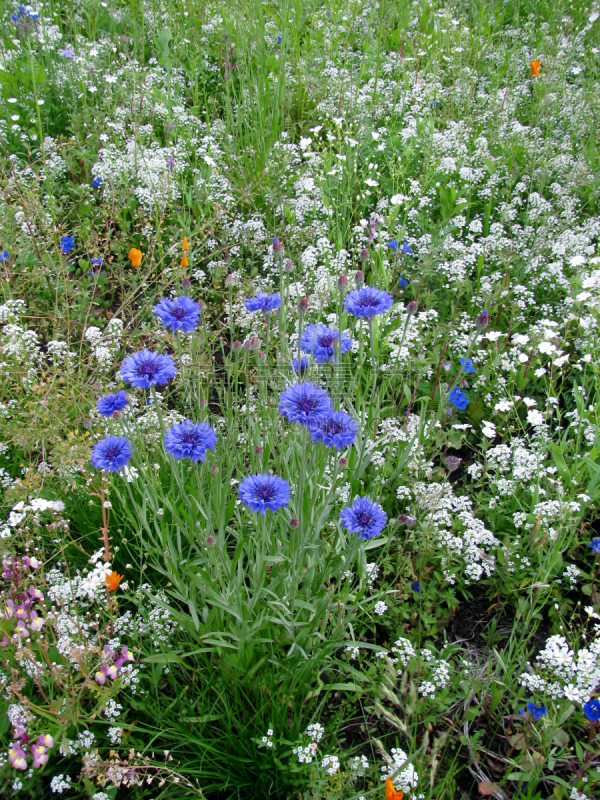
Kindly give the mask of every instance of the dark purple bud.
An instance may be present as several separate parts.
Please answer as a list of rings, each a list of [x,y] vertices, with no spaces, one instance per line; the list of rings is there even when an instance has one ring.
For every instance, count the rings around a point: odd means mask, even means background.
[[[216,464],[212,464],[214,465],[211,465],[211,473],[214,475],[218,474],[219,470],[218,466]]]
[[[249,341],[249,348],[253,350],[258,350],[259,348],[260,342],[258,337],[257,336],[253,336]]]
[[[299,302],[298,303],[298,308],[300,312],[301,312],[305,311],[308,307],[308,302],[307,298],[301,298]]]
[[[201,409],[205,409],[207,406],[207,401],[205,397],[201,397],[199,400],[199,408]]]
[[[486,328],[489,322],[489,314],[485,309],[477,316],[476,321],[476,327],[482,330]]]
[[[354,278],[356,286],[359,288],[364,284],[364,273],[360,270],[355,273],[355,277]]]
[[[242,348],[242,344],[239,340],[235,340],[232,344],[232,348],[233,352],[237,354],[238,353],[240,352]]]
[[[256,445],[253,449],[254,454],[256,455],[260,455],[263,453],[263,449],[262,446],[258,445]]]
[[[445,464],[449,474],[459,468],[462,459],[456,456],[451,455],[445,458]]]
[[[191,286],[191,282],[190,278],[186,277],[182,279],[181,284],[182,288],[185,289],[189,289]]]
[[[369,251],[365,248],[365,249],[361,250],[359,257],[362,262],[365,263],[369,260]]]
[[[263,351],[259,349],[258,352],[258,356],[261,361],[267,360],[266,359],[266,355]]]
[[[416,313],[418,305],[416,300],[412,300],[414,301],[409,302],[407,306],[407,314],[409,315],[413,315]]]
[[[235,279],[233,275],[232,274],[228,274],[225,279],[225,284],[226,288],[232,288],[235,284]]]
[[[345,274],[338,277],[338,288],[342,291],[346,289],[348,285],[348,279]]]
[[[215,545],[216,544],[216,540],[214,536],[210,535],[206,538],[206,544],[211,547]]]
[[[293,262],[289,259],[287,259],[284,264],[284,270],[289,273],[290,273],[294,270],[294,266]]]
[[[207,307],[205,303],[201,300],[199,300],[197,304],[200,310],[200,312],[203,312],[206,308]]]
[[[283,254],[284,247],[283,243],[279,241],[279,240],[276,236],[273,240],[273,252],[275,255],[282,256]]]
[[[348,464],[348,459],[345,457],[341,457],[338,462],[339,466],[343,468],[347,466]]]
[[[402,524],[406,525],[407,527],[411,527],[415,524],[417,520],[413,516],[403,514],[398,517],[398,521]]]
[[[118,419],[122,416],[121,412],[119,410],[115,410],[112,415],[114,417],[112,418]]]
[[[289,522],[290,527],[294,529],[298,527],[299,523],[298,519],[294,518],[291,518]]]
[[[84,428],[89,429],[92,427],[92,420],[88,418],[85,418],[83,422]]]

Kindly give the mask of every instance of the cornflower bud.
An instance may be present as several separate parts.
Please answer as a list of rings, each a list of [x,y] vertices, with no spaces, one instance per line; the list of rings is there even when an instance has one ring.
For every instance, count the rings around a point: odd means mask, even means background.
[[[445,461],[445,465],[449,473],[455,471],[459,466],[462,460],[462,459],[456,456],[451,455],[446,457]]]
[[[291,518],[289,522],[290,527],[294,529],[298,527],[299,523],[298,519],[294,518]]]
[[[186,277],[182,279],[181,284],[182,288],[185,289],[189,289],[191,286],[191,281],[189,277]]]
[[[290,273],[294,270],[294,266],[293,262],[289,259],[287,259],[284,263],[284,270],[289,273]]]
[[[262,446],[258,445],[256,445],[253,449],[253,451],[255,455],[259,455],[263,453],[263,449]]]
[[[273,251],[274,255],[281,257],[283,256],[284,245],[277,237],[273,237]]]
[[[359,289],[364,283],[364,273],[360,270],[356,272],[354,278],[355,284]]]
[[[407,309],[407,314],[409,315],[413,315],[416,313],[417,309],[417,305],[418,305],[416,300],[413,300],[408,304]]]
[[[362,250],[361,251],[359,257],[361,261],[361,262],[366,263],[369,259],[369,252],[366,248]]]
[[[199,408],[201,409],[205,409],[207,405],[207,401],[205,397],[201,397],[199,400]]]
[[[345,457],[341,457],[338,462],[339,466],[343,468],[347,466],[348,464],[348,459]]]
[[[298,308],[301,313],[305,311],[308,307],[308,302],[307,298],[301,298],[298,303]]]
[[[343,273],[340,277],[339,275],[338,282],[337,280],[339,290],[342,291],[346,290],[346,289],[348,285],[348,278]]]
[[[206,538],[206,544],[211,547],[215,545],[216,544],[216,540],[214,536],[210,535]]]
[[[115,410],[112,415],[114,417],[112,418],[118,419],[122,416],[121,412],[119,410]]]
[[[262,361],[266,360],[266,355],[263,351],[259,349],[258,352],[258,358]]]
[[[242,344],[239,340],[235,340],[232,344],[232,348],[233,352],[237,354],[238,353],[240,352],[242,348]]]
[[[489,315],[488,311],[484,310],[477,316],[475,324],[478,329],[484,330],[487,326],[489,322]]]
[[[228,288],[232,288],[235,284],[235,279],[233,275],[232,274],[228,274],[225,279],[225,287]]]
[[[197,304],[199,308],[201,313],[207,308],[206,304],[201,300],[199,300]]]
[[[85,418],[83,422],[84,428],[89,429],[92,427],[92,420],[88,418]]]
[[[398,517],[398,521],[402,524],[406,525],[407,527],[411,527],[415,524],[417,520],[413,517],[408,515],[403,514]]]
[[[212,464],[214,465],[211,465],[211,473],[214,475],[218,474],[219,470],[218,466],[216,464]]]
[[[249,341],[249,348],[253,350],[258,350],[259,348],[260,342],[258,337],[257,336],[253,336]]]

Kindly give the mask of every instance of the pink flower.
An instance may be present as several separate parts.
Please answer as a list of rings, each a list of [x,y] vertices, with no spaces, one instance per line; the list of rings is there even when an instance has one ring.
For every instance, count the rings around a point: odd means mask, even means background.
[[[45,747],[50,750],[54,745],[54,740],[52,736],[48,735],[41,734],[38,738],[37,744]]]
[[[25,638],[29,638],[29,632],[25,625],[25,623],[21,620],[18,621],[15,632],[16,634]]]
[[[37,768],[44,765],[48,760],[48,756],[46,753],[46,748],[42,745],[31,746],[31,752],[33,756],[33,767]]]
[[[105,684],[106,680],[106,675],[104,671],[105,668],[104,665],[95,673],[95,679],[98,684],[103,685]]]
[[[18,742],[14,742],[9,749],[8,754],[8,759],[14,768],[24,770],[27,768],[26,755]]]

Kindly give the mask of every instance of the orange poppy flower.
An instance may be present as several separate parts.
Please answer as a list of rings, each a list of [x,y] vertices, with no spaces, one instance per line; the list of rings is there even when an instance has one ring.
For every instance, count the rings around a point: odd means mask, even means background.
[[[109,591],[116,591],[118,587],[124,576],[120,575],[116,572],[112,571],[109,576],[105,575],[105,580],[107,587]]]
[[[182,242],[182,247],[183,251],[187,252],[189,249],[189,243],[187,237],[184,237],[183,244]]]
[[[188,267],[189,266],[189,262],[186,256],[184,255],[183,255],[180,262],[180,266],[184,267]]]
[[[132,247],[129,252],[128,256],[131,261],[133,267],[138,268],[141,266],[142,256],[142,252],[138,249]]]
[[[534,77],[539,77],[541,65],[541,61],[537,60],[539,61],[532,61],[530,62],[531,72],[531,76]]]
[[[386,784],[386,800],[403,800],[404,794],[403,792],[396,791],[393,783],[391,779],[387,777]]]

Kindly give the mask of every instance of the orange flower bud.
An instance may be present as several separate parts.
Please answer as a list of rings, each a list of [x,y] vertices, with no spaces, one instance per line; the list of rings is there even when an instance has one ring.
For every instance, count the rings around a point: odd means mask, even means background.
[[[105,580],[107,587],[109,591],[116,591],[118,587],[124,576],[120,575],[116,572],[112,571],[109,576],[105,575]]]
[[[184,255],[183,255],[180,262],[180,266],[184,267],[188,267],[189,266],[189,262],[186,256]]]
[[[138,249],[132,247],[129,252],[128,256],[131,261],[133,267],[138,268],[141,266],[142,256],[142,252]]]
[[[531,70],[531,76],[534,77],[539,77],[541,65],[541,61],[532,61],[530,62]]]
[[[185,252],[189,251],[189,243],[187,237],[186,238],[185,236],[182,244],[182,248]]]
[[[403,800],[404,795],[403,792],[396,791],[393,783],[391,779],[387,777],[386,784],[386,800]]]

